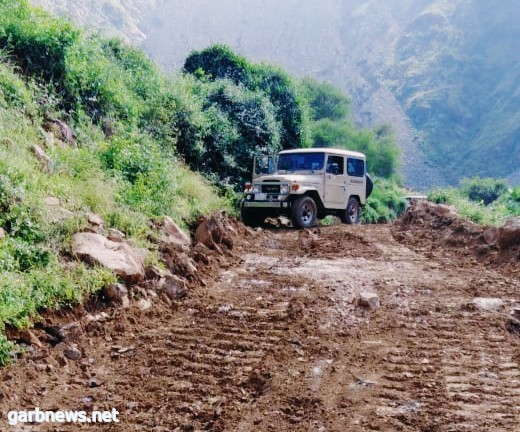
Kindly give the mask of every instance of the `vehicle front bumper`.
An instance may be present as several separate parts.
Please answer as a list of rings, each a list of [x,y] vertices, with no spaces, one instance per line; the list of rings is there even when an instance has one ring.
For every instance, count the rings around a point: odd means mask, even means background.
[[[279,202],[281,201],[243,201],[243,206],[246,208],[269,208],[284,209],[289,208],[289,202],[285,201]]]

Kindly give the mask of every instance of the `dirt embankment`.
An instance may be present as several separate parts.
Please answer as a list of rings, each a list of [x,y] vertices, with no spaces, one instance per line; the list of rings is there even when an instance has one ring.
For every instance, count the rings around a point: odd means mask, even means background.
[[[436,215],[437,209],[413,209],[397,225],[320,227],[312,230],[266,229],[252,232],[235,223],[226,229],[227,240],[214,248],[193,247],[187,254],[199,270],[189,281],[185,298],[173,299],[151,285],[136,287],[130,292],[130,306],[124,309],[98,303],[84,314],[48,317],[32,334],[37,338],[20,361],[0,371],[1,426],[5,425],[8,410],[33,409],[107,410],[115,408],[120,412],[120,424],[56,425],[20,425],[7,430],[62,431],[86,430],[227,431],[516,431],[520,422],[520,340],[509,314],[520,301],[518,246],[502,249],[480,232],[449,213]],[[80,358],[67,356],[62,345],[48,335],[51,328],[75,344]]]

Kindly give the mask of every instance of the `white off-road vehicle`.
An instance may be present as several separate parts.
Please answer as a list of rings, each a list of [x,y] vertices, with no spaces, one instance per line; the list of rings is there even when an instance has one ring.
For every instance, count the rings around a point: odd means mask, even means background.
[[[363,153],[331,148],[311,148],[281,151],[276,158],[255,158],[252,183],[246,184],[244,195],[241,205],[241,216],[244,223],[252,227],[261,225],[267,217],[288,216],[296,227],[307,228],[315,225],[317,219],[321,219],[328,215],[338,216],[344,223],[355,224],[360,222],[361,210],[372,190],[373,184],[366,172],[366,157]]]

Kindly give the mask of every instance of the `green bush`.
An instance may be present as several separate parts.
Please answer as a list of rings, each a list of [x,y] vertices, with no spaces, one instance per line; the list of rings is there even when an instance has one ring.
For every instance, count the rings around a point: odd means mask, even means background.
[[[306,78],[302,80],[303,93],[309,104],[311,117],[315,122],[324,119],[328,119],[334,121],[343,121],[347,120],[350,113],[350,99],[340,90],[336,87],[328,83],[316,81],[312,78]]]
[[[48,14],[38,9],[32,8],[28,1],[22,0],[7,1],[0,2],[0,47],[7,52],[27,75],[40,77],[49,82],[59,83],[63,82],[65,75],[67,50],[78,42],[81,32],[69,22],[64,19],[53,18]]]
[[[215,45],[200,51],[194,51],[187,58],[184,65],[184,71],[197,77],[204,82],[213,81],[221,79],[229,79],[236,85],[242,86],[251,91],[256,92],[260,91],[269,99],[275,109],[275,118],[280,124],[281,147],[285,149],[309,146],[309,110],[308,105],[297,84],[287,73],[280,69],[269,65],[250,63],[244,58],[234,53],[227,47],[223,45]]]
[[[488,205],[497,200],[499,197],[507,192],[509,187],[507,180],[503,179],[481,178],[477,176],[476,177],[461,180],[460,185],[461,192],[472,201],[481,202],[485,205]]]
[[[505,182],[501,180],[481,181],[482,179],[474,178],[464,182],[466,187],[457,189],[456,188],[436,189],[429,193],[428,200],[437,203],[448,204],[454,207],[459,215],[479,224],[499,226],[505,222],[509,217],[520,216],[520,202],[515,199],[515,189],[502,191]],[[486,204],[485,199],[497,195],[496,199]],[[469,198],[470,193],[474,193],[473,200]]]
[[[408,203],[404,197],[404,192],[395,181],[381,178],[375,178],[373,192],[367,200],[366,204],[363,210],[362,219],[364,223],[384,223],[392,221],[399,217],[407,208]]]

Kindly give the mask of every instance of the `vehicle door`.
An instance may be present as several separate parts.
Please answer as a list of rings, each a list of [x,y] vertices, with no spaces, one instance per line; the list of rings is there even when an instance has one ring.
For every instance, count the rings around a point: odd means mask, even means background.
[[[345,160],[344,156],[334,155],[328,155],[327,157],[325,175],[325,206],[328,208],[335,208],[340,209],[346,207],[347,197],[345,195],[346,185],[345,164]]]
[[[346,183],[347,187],[347,193],[348,197],[354,195],[359,196],[362,204],[365,202],[366,178],[365,174],[366,170],[365,164],[365,160],[361,158],[351,157],[347,157],[347,179]]]

